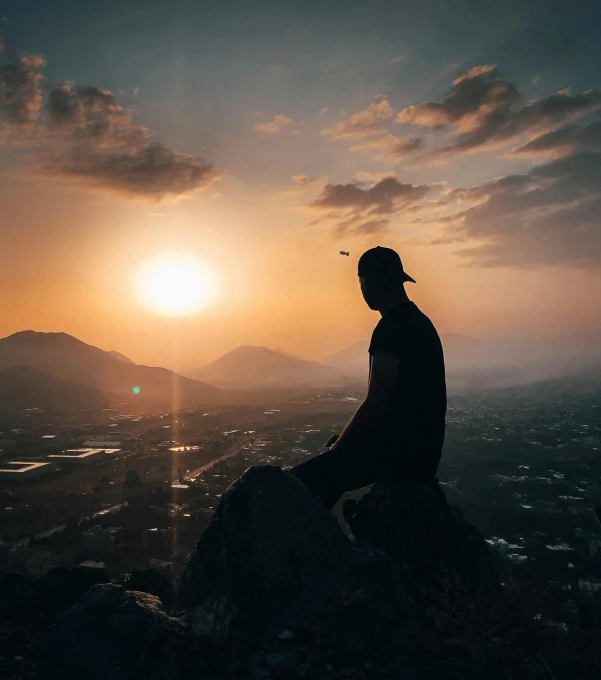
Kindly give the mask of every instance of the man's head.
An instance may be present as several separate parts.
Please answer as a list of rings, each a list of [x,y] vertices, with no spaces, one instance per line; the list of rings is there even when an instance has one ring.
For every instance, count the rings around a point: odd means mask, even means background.
[[[393,249],[378,246],[365,252],[360,258],[358,264],[358,274],[363,296],[370,309],[379,310],[393,300],[406,297],[403,284],[409,281],[415,283],[414,279],[405,273],[400,257]]]

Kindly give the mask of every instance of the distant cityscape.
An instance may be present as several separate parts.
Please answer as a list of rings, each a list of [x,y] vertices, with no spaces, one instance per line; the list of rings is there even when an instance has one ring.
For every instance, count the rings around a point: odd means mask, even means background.
[[[231,406],[179,412],[128,412],[118,408],[50,413],[32,407],[3,420],[0,438],[0,499],[2,572],[41,576],[55,566],[78,566],[107,570],[113,579],[123,579],[136,570],[156,570],[173,581],[196,540],[207,525],[222,494],[250,465],[270,464],[287,467],[319,452],[330,435],[341,428],[363,394],[358,390],[307,390],[300,395],[274,394],[271,406]],[[447,437],[439,477],[449,501],[461,507],[465,517],[482,531],[492,549],[523,578],[544,585],[556,613],[547,624],[562,629],[574,625],[577,614],[576,598],[593,597],[601,590],[601,486],[601,389],[593,383],[561,381],[494,390],[484,390],[452,395],[449,406]],[[344,527],[340,509],[334,509]]]

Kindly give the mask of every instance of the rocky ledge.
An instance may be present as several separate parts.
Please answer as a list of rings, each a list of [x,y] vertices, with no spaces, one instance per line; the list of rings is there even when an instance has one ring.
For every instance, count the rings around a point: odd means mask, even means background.
[[[354,536],[346,536],[336,519],[295,477],[276,466],[252,467],[225,492],[207,529],[202,533],[180,576],[174,616],[168,615],[157,597],[112,584],[96,585],[40,635],[39,646],[48,660],[80,678],[162,680],[196,678],[349,678],[390,677],[420,680],[439,678],[543,678],[545,669],[537,665],[499,665],[496,649],[484,637],[461,629],[465,621],[471,622],[479,605],[499,607],[504,598],[487,545],[480,533],[449,505],[441,491],[425,484],[377,484],[358,502],[347,502],[343,511]]]

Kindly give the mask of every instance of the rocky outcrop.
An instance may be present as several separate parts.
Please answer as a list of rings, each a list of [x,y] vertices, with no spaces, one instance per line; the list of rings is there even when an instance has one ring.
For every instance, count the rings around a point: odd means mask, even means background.
[[[259,466],[251,468],[229,488],[222,498],[209,525],[201,536],[180,577],[179,590],[181,602],[191,612],[190,621],[195,634],[242,644],[263,641],[316,612],[340,585],[351,554],[351,545],[341,532],[337,522],[327,510],[297,478],[275,466]]]
[[[177,665],[172,648],[182,628],[181,622],[167,615],[159,599],[146,593],[131,591],[114,584],[95,585],[83,597],[79,603],[66,611],[55,624],[44,630],[39,642],[40,648],[59,664],[101,680],[162,680],[174,677]]]
[[[354,536],[360,544],[379,548],[397,563],[402,570],[403,584],[407,590],[418,597],[424,588],[434,587],[447,576],[459,577],[471,589],[485,589],[493,592],[500,588],[492,556],[483,537],[476,528],[465,520],[459,510],[449,505],[440,487],[423,483],[407,482],[386,482],[374,485],[369,493],[358,502],[348,501],[344,507],[344,515]]]
[[[344,511],[355,541],[349,540],[334,517],[295,476],[274,466],[252,467],[228,489],[186,563],[179,580],[177,598],[187,624],[166,614],[157,596],[109,584],[95,586],[42,635],[41,647],[54,661],[100,680],[160,680],[228,674],[235,678],[360,677],[369,664],[392,677],[466,680],[483,673],[494,660],[493,648],[478,637],[460,642],[468,650],[457,659],[440,641],[462,639],[456,609],[441,610],[434,598],[425,597],[450,574],[461,578],[466,587],[452,605],[465,610],[467,594],[496,593],[498,583],[488,547],[478,531],[448,504],[440,489],[422,484],[377,483],[359,502],[346,502]],[[146,572],[133,573],[127,584],[162,595],[168,601],[171,595],[163,579]],[[433,638],[436,642],[417,649],[413,640]],[[431,657],[441,655],[434,668]]]

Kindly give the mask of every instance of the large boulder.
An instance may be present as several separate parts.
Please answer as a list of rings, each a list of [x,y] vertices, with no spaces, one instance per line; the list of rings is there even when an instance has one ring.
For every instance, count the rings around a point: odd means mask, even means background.
[[[67,610],[55,624],[45,629],[40,638],[40,648],[56,662],[99,680],[163,680],[174,676],[174,644],[182,630],[182,623],[166,614],[159,599],[147,593],[126,590],[123,586],[111,584],[94,585],[82,598],[79,603]]]
[[[492,556],[484,539],[477,529],[465,520],[459,510],[449,505],[440,487],[417,482],[383,482],[375,485],[359,502],[351,501],[344,504],[344,516],[358,543],[379,548],[392,558],[402,569],[404,586],[413,594],[420,595],[424,588],[437,587],[441,579],[458,577],[471,589],[498,590],[499,584]]]
[[[352,547],[333,516],[296,477],[276,466],[256,466],[250,468],[224,494],[210,523],[200,538],[181,574],[179,584],[179,600],[190,612],[190,621],[193,633],[237,644],[253,644],[264,641],[316,612],[342,583]]]

